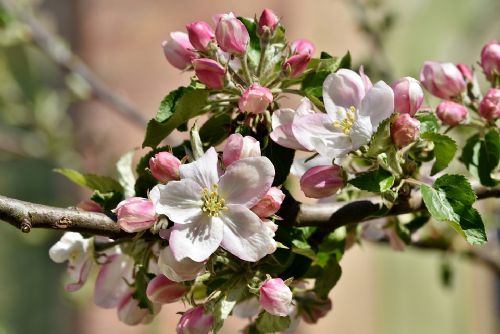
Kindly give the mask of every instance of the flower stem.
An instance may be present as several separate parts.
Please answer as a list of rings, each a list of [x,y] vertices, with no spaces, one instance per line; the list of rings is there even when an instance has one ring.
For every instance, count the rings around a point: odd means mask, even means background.
[[[253,83],[253,80],[250,74],[250,73],[248,65],[248,56],[246,52],[245,55],[241,58],[240,58],[242,65],[243,73],[248,82],[251,84]]]
[[[259,62],[257,70],[257,76],[260,80],[261,76],[262,68],[264,67],[265,61],[266,60],[265,55],[267,49],[268,43],[267,41],[263,41],[261,45],[261,50]]]

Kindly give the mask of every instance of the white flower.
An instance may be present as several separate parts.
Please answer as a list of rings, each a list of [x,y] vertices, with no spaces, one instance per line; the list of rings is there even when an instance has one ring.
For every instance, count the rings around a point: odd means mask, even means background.
[[[67,284],[65,288],[67,291],[71,292],[79,290],[87,280],[90,270],[92,267],[92,254],[91,239],[84,239],[81,234],[73,232],[66,232],[59,241],[50,248],[49,252],[49,256],[54,262],[59,263],[68,262],[67,272],[71,283]]]
[[[193,280],[201,273],[205,271],[205,262],[196,262],[187,257],[179,261],[176,260],[169,246],[165,248],[161,250],[158,261],[158,265],[161,271],[166,277],[175,282],[181,282],[186,281]]]
[[[219,178],[218,171],[218,157],[214,148],[210,148],[202,157],[194,162],[180,166],[180,181],[171,181],[165,185],[158,185],[151,190],[150,195],[157,213],[166,215],[174,224],[169,240],[169,245],[177,262],[187,257],[196,262],[203,262],[220,246],[241,259],[248,261],[256,261],[275,250],[275,243],[257,215],[250,210],[270,189],[275,175],[274,167],[268,158],[262,157],[250,157],[233,162]]]
[[[394,97],[392,89],[381,80],[371,87],[369,81],[351,70],[342,69],[334,73],[330,74],[323,84],[323,97],[325,105],[326,113],[316,113],[293,119],[293,132],[299,143],[308,150],[317,151],[320,155],[332,159],[340,158],[368,143],[380,123],[391,115],[394,109]]]
[[[127,282],[132,282],[134,263],[134,259],[125,254],[118,253],[107,256],[106,262],[101,267],[96,279],[94,294],[94,302],[99,306],[105,308],[113,308],[117,306],[125,295],[129,292],[130,288]]]

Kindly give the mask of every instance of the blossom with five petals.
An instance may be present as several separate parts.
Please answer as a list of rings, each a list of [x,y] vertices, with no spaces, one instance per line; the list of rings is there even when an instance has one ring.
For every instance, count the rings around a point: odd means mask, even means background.
[[[341,69],[335,73],[330,74],[323,83],[323,97],[325,105],[326,113],[316,113],[295,118],[292,125],[293,133],[300,144],[308,150],[317,152],[322,156],[332,159],[340,158],[368,143],[380,123],[391,115],[394,109],[394,97],[392,89],[381,80],[372,86],[369,81],[352,70]]]
[[[187,257],[196,262],[203,262],[220,246],[242,260],[257,261],[275,250],[276,244],[258,216],[250,210],[270,190],[275,174],[274,166],[267,157],[250,157],[233,162],[220,177],[218,171],[218,157],[214,148],[210,148],[201,158],[191,163],[180,166],[180,181],[171,181],[165,185],[158,185],[151,190],[150,197],[153,201],[157,213],[166,215],[174,224],[169,240],[169,245],[176,260],[180,261]]]

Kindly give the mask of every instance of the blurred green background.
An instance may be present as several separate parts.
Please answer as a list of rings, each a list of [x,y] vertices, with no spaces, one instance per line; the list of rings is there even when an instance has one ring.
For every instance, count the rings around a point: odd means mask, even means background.
[[[373,79],[383,79],[389,82],[401,76],[417,76],[424,60],[452,61],[473,65],[477,63],[482,45],[500,36],[500,2],[496,0],[464,0],[350,1],[346,0],[233,2],[229,1],[192,1],[76,0],[11,1],[34,15],[51,31],[56,33],[110,85],[130,99],[146,117],[152,117],[161,98],[170,90],[188,80],[189,74],[180,74],[164,61],[159,44],[171,31],[183,30],[186,23],[197,20],[209,20],[214,13],[233,11],[242,16],[252,16],[268,6],[282,17],[291,41],[302,36],[314,41],[318,49],[340,56],[349,48],[356,64],[365,64]],[[0,13],[0,176],[0,194],[29,201],[59,206],[72,206],[87,195],[52,172],[53,168],[64,166],[91,172],[112,172],[115,158],[130,148],[140,146],[142,129],[112,113],[110,108],[89,99],[88,88],[80,78],[64,72],[43,52],[31,43],[26,27],[3,9]],[[366,244],[347,253],[343,264],[344,275],[332,294],[335,309],[316,326],[300,326],[298,333],[393,333],[492,334],[500,332],[499,280],[483,266],[441,254],[409,250],[401,254],[382,247]],[[56,231],[36,231],[25,235],[6,224],[0,224],[0,262],[5,264],[0,273],[0,333],[109,333],[112,329],[124,333],[173,333],[178,305],[166,309],[150,327],[129,328],[117,322],[114,311],[103,311],[92,306],[92,282],[83,291],[70,295],[63,291],[64,266],[51,263],[47,250],[61,235]],[[481,202],[486,224],[491,228],[500,221],[498,199]],[[223,330],[232,334],[242,323],[232,319]],[[451,284],[446,286],[442,283],[443,268],[450,268]]]

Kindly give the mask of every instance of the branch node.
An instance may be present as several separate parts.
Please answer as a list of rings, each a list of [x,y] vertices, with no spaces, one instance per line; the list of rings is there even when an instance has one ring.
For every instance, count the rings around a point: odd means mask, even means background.
[[[56,220],[55,226],[59,229],[67,229],[71,223],[71,220],[69,218],[65,217],[64,217],[57,221]]]
[[[30,233],[32,226],[30,219],[26,218],[24,218],[21,223],[20,226],[20,230],[24,233]]]

